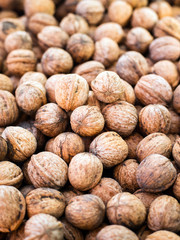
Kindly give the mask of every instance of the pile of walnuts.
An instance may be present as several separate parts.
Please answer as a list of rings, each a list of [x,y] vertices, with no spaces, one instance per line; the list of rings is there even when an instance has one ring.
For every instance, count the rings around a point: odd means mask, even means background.
[[[144,240],[180,240],[180,34],[180,0],[169,1],[127,0],[0,0],[0,172],[0,240]]]

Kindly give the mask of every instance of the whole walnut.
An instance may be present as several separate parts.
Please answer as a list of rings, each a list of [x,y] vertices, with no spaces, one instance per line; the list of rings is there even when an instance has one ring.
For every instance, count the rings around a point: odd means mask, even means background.
[[[160,19],[161,19],[167,16],[171,16],[172,14],[172,8],[170,4],[168,2],[164,1],[157,1],[150,3],[149,7],[155,11],[159,18]]]
[[[135,104],[136,98],[134,90],[132,86],[127,82],[123,80],[124,90],[124,97],[123,95],[121,100],[125,101],[133,105]],[[118,102],[117,100],[116,104]]]
[[[0,208],[0,213],[1,211],[0,220],[0,231],[3,232],[10,232],[15,230],[18,229],[24,218],[26,210],[25,200],[23,196],[20,191],[16,188],[12,186],[0,186],[0,203],[1,201]]]
[[[60,157],[65,161],[68,163],[70,162],[73,157],[77,154],[85,151],[85,146],[83,141],[81,137],[77,134],[70,132],[60,133],[54,140],[53,143],[53,153],[54,153]]]
[[[111,225],[104,227],[97,235],[96,240],[107,240],[109,239],[114,240],[118,239],[125,240],[138,240],[138,238],[134,232],[127,228],[123,226],[117,225]]]
[[[173,192],[175,196],[179,201],[180,199],[180,173],[178,173],[176,180],[173,186]]]
[[[114,177],[119,183],[122,188],[123,191],[127,191],[133,193],[139,188],[136,178],[136,174],[138,166],[139,165],[135,159],[129,159],[127,160],[126,160],[117,166],[115,167],[114,172]]]
[[[65,207],[65,198],[62,193],[54,189],[48,188],[38,188],[31,191],[27,194],[25,199],[26,201],[27,213],[29,218],[36,214],[43,213],[51,215],[57,218],[61,217],[63,215]]]
[[[84,240],[84,238],[82,232],[77,228],[76,228],[69,223],[64,217],[61,221],[63,225],[64,235],[65,239],[68,240]]]
[[[166,195],[163,195],[158,197],[151,203],[148,216],[148,226],[151,230],[155,231],[162,230],[166,230],[175,232],[179,232],[180,230],[180,205],[176,199],[170,196]]]
[[[111,198],[107,204],[107,208],[106,211],[108,219],[111,224],[114,224],[123,225],[132,229],[136,229],[140,227],[144,222],[146,218],[146,209],[143,203],[135,196],[134,195],[127,192],[123,192],[118,194]]]
[[[3,161],[5,158],[7,154],[8,150],[8,146],[6,140],[4,138],[0,136],[0,161]]]
[[[131,159],[137,159],[137,155],[136,152],[137,146],[139,143],[143,138],[138,132],[135,132],[133,133],[128,137],[124,139],[126,143],[128,146],[128,158]]]
[[[159,194],[155,193],[147,192],[141,189],[138,189],[138,190],[134,192],[134,195],[140,199],[143,203],[146,208],[147,212],[148,212],[151,204],[158,196],[160,196]]]
[[[9,126],[11,127],[6,127],[2,134],[2,137],[7,141],[8,147],[8,153],[7,155],[8,159],[9,159],[16,162],[22,162],[31,157],[34,152],[35,152],[37,147],[37,143],[36,139],[33,134],[29,131],[21,127],[13,126]]]
[[[171,115],[167,108],[162,105],[158,104],[151,104],[141,109],[139,116],[139,126],[142,132],[148,135],[148,134],[160,132],[166,134],[169,132],[171,124]]]
[[[33,0],[25,0],[24,3],[24,10],[27,17],[29,17],[36,13],[41,13],[39,12],[45,13],[49,13],[47,14],[53,15],[55,10],[55,5],[53,1],[51,0],[37,0],[39,1]]]
[[[40,83],[44,86],[45,86],[47,80],[46,76],[42,73],[38,72],[30,72],[32,71],[25,73],[20,79],[19,85],[20,84],[22,84],[28,81],[36,81]]]
[[[177,60],[180,56],[180,43],[176,38],[169,36],[162,36],[164,37],[155,38],[157,39],[153,40],[149,47],[150,56],[153,61],[168,60],[173,61]],[[164,48],[166,48],[166,51],[164,51]]]
[[[17,103],[20,109],[24,112],[29,115],[34,115],[39,108],[47,102],[46,96],[46,92],[44,87],[41,83],[34,81],[27,81],[20,85],[19,86],[16,90],[15,95]]]
[[[55,86],[55,97],[57,104],[67,112],[70,111],[72,111],[78,107],[84,104],[87,100],[89,91],[89,87],[87,81],[82,77],[77,74],[69,74],[59,77],[58,79]]]
[[[138,8],[143,7],[148,5],[148,1],[146,0],[122,0],[126,2],[127,2],[134,8]]]
[[[103,164],[104,167],[109,168],[114,166],[122,162],[126,159],[128,152],[128,147],[126,143],[121,137],[120,135],[115,132],[111,131],[107,131],[99,135],[91,142],[90,146],[89,151],[99,158]]]
[[[170,139],[165,134],[161,133],[154,133],[150,134],[140,141],[137,147],[136,151],[138,160],[141,162],[143,159],[152,154],[159,154],[164,156],[168,158],[171,156],[172,148],[172,144]]]
[[[86,194],[84,195],[78,196],[71,199],[67,206],[65,210],[65,214],[66,220],[72,224],[74,226],[80,229],[87,230],[92,230],[98,227],[99,227],[103,220],[105,215],[105,206],[102,200],[97,196],[90,194]]]
[[[168,239],[175,240],[179,240],[179,236],[176,234],[172,232],[164,230],[159,230],[161,231],[157,231],[147,236],[146,240],[170,240]]]
[[[63,194],[65,198],[65,202],[67,206],[69,202],[73,197],[75,197],[80,195],[84,195],[82,194],[84,193],[76,189],[70,185],[68,185],[67,187],[66,185],[66,189],[65,187],[63,191],[62,189],[62,194]]]
[[[176,112],[180,114],[180,85],[178,85],[174,92],[173,97],[173,108],[174,108]]]
[[[148,156],[140,163],[140,164],[137,169],[137,173],[136,174],[138,184],[141,189],[147,192],[152,192],[154,193],[163,191],[169,188],[173,184],[176,179],[177,175],[177,172],[170,160],[164,156],[163,156],[159,154],[152,154]]]
[[[180,149],[180,136],[176,141],[173,147],[173,150],[172,151],[173,157],[176,162],[179,166],[180,168],[180,153],[179,155]]]
[[[121,78],[129,83],[129,84],[134,85],[135,85],[142,76],[147,74],[149,70],[149,68],[146,60],[142,54],[134,51],[131,51],[127,52],[120,57],[116,65],[116,69],[118,74]]]
[[[84,152],[85,153],[79,153],[74,156],[71,160],[69,165],[68,174],[69,181],[74,188],[81,191],[86,191],[93,188],[94,187],[98,184],[101,179],[103,171],[103,166],[100,160],[94,155],[92,153],[88,153]]]
[[[10,78],[7,76],[3,74],[0,74],[0,90],[3,90],[8,91],[12,93],[13,91],[13,84]]]
[[[43,72],[47,75],[52,75],[60,73],[67,73],[72,69],[73,65],[73,61],[71,55],[66,51],[60,48],[50,47],[52,48],[48,48],[43,55],[41,61]]]
[[[118,103],[110,104],[103,108],[102,113],[104,117],[106,124],[107,128],[110,130],[118,132],[120,135],[121,136],[126,137],[130,135],[134,130],[137,124],[138,118],[136,109],[133,105],[128,103],[124,101],[119,101]]]
[[[82,136],[93,136],[98,134],[103,130],[104,126],[104,121],[105,123],[103,116],[100,111],[98,107],[94,106],[84,105],[86,106],[81,106],[76,108],[72,113],[70,119],[70,123],[73,131],[78,134]]]
[[[33,216],[29,219],[28,220],[25,225],[25,240],[31,239],[35,238],[34,239],[38,240],[45,239],[58,240],[62,240],[64,239],[64,235],[63,224],[54,217],[48,214],[45,214],[41,213]]]
[[[120,186],[118,182],[111,178],[102,178],[100,182],[93,188],[90,191],[90,193],[99,197],[104,203],[106,207],[108,201],[115,195],[122,192],[121,186]]]

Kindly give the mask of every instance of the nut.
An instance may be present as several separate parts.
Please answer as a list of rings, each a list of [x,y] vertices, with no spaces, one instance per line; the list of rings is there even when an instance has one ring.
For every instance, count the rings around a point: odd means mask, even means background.
[[[133,133],[128,137],[124,139],[126,143],[128,146],[128,158],[131,159],[137,159],[137,155],[136,152],[137,146],[139,143],[143,138],[139,133],[135,132]]]
[[[7,154],[8,148],[6,140],[2,137],[0,135],[0,161],[4,160]]]
[[[162,231],[157,231],[147,236],[146,240],[167,240],[171,239],[174,240],[178,240],[179,238],[179,236],[178,235],[174,233],[169,231],[161,230]]]
[[[173,147],[172,153],[173,155],[173,157],[177,164],[180,166],[180,153],[179,155],[180,147],[180,136],[176,141]]]
[[[0,90],[3,90],[8,91],[12,93],[13,91],[13,84],[10,78],[7,76],[3,74],[0,74]]]
[[[173,186],[173,192],[175,196],[179,201],[180,199],[180,172],[177,176],[177,178]]]
[[[173,97],[173,107],[177,113],[180,113],[180,100],[179,102],[180,96],[180,85],[177,85],[179,86],[175,89]]]
[[[156,12],[159,18],[160,19],[161,19],[167,16],[171,16],[172,14],[172,8],[170,4],[168,2],[164,1],[157,1],[152,3],[148,6],[151,8]]]
[[[177,134],[180,133],[180,117],[175,111],[171,110],[169,110],[169,111],[171,115],[171,126],[169,132],[169,133],[173,134]]]
[[[140,199],[146,208],[146,209],[148,213],[151,204],[159,195],[160,194],[154,193],[146,192],[141,189],[137,190],[135,193],[134,191],[134,195]]]
[[[62,191],[63,194],[65,198],[65,202],[67,206],[68,204],[72,198],[83,194],[83,193],[74,188],[70,185],[68,186],[63,190]]]
[[[93,91],[89,91],[88,98],[86,104],[87,105],[91,106],[95,106],[99,108],[100,109],[101,109],[101,105],[99,101],[96,97]]]
[[[121,100],[125,101],[133,105],[135,104],[135,101],[136,99],[133,87],[127,82],[123,80],[124,90],[124,97],[123,95]]]
[[[83,234],[82,233],[79,229],[74,227],[68,222],[67,222],[65,218],[63,218],[62,221],[64,231],[64,235],[65,239],[70,240],[84,240]]]
[[[8,234],[8,239],[11,240],[23,240],[25,236],[24,237],[24,233],[25,221],[23,221],[23,222],[17,230],[12,232]]]
[[[52,0],[37,0],[39,1],[33,0],[25,0],[24,2],[24,6],[25,14],[26,14],[28,18],[29,17],[36,13],[41,13],[39,12],[47,13],[51,15],[53,15],[55,10],[55,6]]]
[[[24,197],[25,198],[27,194],[31,191],[35,189],[33,185],[25,185],[25,186],[20,188],[20,191]]]
[[[36,81],[40,83],[44,86],[45,86],[47,80],[46,76],[42,73],[38,72],[28,72],[24,74],[21,78],[19,84],[22,84],[28,81]]]

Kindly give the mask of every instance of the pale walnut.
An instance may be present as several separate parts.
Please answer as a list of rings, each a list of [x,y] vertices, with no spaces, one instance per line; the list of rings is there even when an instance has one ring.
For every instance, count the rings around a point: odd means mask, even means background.
[[[159,18],[160,19],[161,19],[167,16],[172,16],[172,8],[170,4],[168,2],[164,1],[156,1],[152,3],[148,6],[151,8],[156,12]]]
[[[10,78],[7,76],[3,74],[0,74],[0,90],[4,90],[12,93],[13,91],[13,84]]]
[[[47,80],[46,76],[42,73],[38,72],[28,72],[24,74],[20,79],[19,84],[23,84],[24,82],[31,81],[36,81],[40,83],[44,86],[45,86]]]
[[[170,240],[168,239],[175,240],[179,240],[179,236],[176,234],[172,232],[164,230],[159,230],[161,231],[157,231],[147,236],[146,240]]]
[[[39,1],[33,0],[25,0],[24,3],[24,10],[27,17],[29,17],[36,13],[46,13],[52,15],[54,14],[55,9],[55,5],[53,1],[51,0],[37,0]]]

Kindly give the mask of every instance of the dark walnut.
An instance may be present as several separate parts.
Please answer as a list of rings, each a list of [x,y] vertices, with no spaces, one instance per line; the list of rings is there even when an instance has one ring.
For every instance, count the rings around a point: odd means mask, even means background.
[[[20,191],[18,191],[15,187],[9,186],[0,186],[0,200],[2,204],[0,206],[0,213],[1,211],[0,220],[0,231],[3,232],[10,232],[15,230],[18,229],[24,218],[26,209],[25,200],[23,196]]]
[[[68,163],[70,162],[73,157],[77,154],[85,151],[85,145],[82,138],[77,134],[70,132],[60,133],[54,140],[53,143],[53,152],[63,159],[65,161]]]
[[[85,230],[92,230],[98,227],[102,222],[104,218],[105,214],[105,206],[102,200],[98,197],[94,195],[90,194],[86,194],[84,195],[78,196],[71,199],[67,206],[65,210],[65,214],[66,220],[76,227]]]
[[[179,86],[175,89],[173,97],[173,108],[174,108],[176,112],[180,114],[180,85],[177,85]]]
[[[61,221],[63,225],[64,235],[65,239],[68,240],[84,240],[83,233],[77,228],[76,228],[69,223],[64,217]]]
[[[180,206],[177,200],[174,198],[170,196],[166,195],[161,195],[163,196],[160,196],[153,201],[150,207],[148,217],[148,226],[151,230],[155,231],[162,230],[166,230],[174,232],[179,232],[180,230]]]
[[[146,208],[146,209],[148,213],[151,203],[160,195],[156,193],[145,192],[144,190],[141,189],[137,190],[135,193],[134,191],[134,195],[140,199]]]
[[[142,54],[134,51],[131,51],[127,52],[120,57],[116,65],[116,69],[118,74],[121,78],[129,83],[129,84],[134,85],[135,85],[142,76],[147,74],[149,70],[147,61],[146,60]]]
[[[173,150],[172,151],[173,157],[175,161],[178,165],[180,168],[180,153],[179,155],[180,149],[180,136],[176,141],[173,147]]]
[[[173,186],[173,192],[175,196],[179,201],[180,199],[180,172],[177,176],[177,178]]]
[[[137,181],[141,189],[147,192],[152,192],[156,193],[157,192],[161,192],[167,189],[171,186],[172,186],[177,176],[177,172],[173,165],[169,159],[159,154],[152,154],[148,156],[139,164],[136,175],[137,179]]]
[[[41,13],[39,12],[47,13],[51,15],[53,15],[55,10],[55,5],[53,1],[51,0],[37,0],[39,1],[33,0],[25,0],[24,3],[24,10],[27,17],[29,17],[36,13]]]
[[[110,223],[113,224],[123,225],[132,229],[136,229],[140,227],[144,222],[146,218],[146,209],[143,203],[135,196],[134,195],[127,192],[123,192],[118,194],[111,198],[107,204],[107,216]]]
[[[172,232],[164,230],[159,230],[161,231],[157,231],[147,236],[146,240],[170,240],[168,239],[175,240],[179,240],[179,236],[176,234]]]
[[[135,132],[133,133],[128,137],[124,139],[126,143],[128,146],[128,158],[131,159],[137,159],[137,157],[136,150],[139,143],[143,138],[138,132]]]
[[[126,191],[133,193],[139,188],[139,186],[136,179],[136,175],[137,169],[139,165],[137,161],[134,159],[128,159],[117,166],[115,167],[114,172],[114,177],[119,183],[122,188],[123,192]]]
[[[91,142],[90,146],[89,151],[99,158],[103,164],[104,167],[109,168],[114,166],[122,162],[126,159],[128,152],[128,147],[126,143],[121,137],[120,135],[115,132],[111,131],[107,132],[105,132],[99,135]]]
[[[94,155],[92,153],[88,153],[84,152],[85,153],[80,153],[75,155],[71,160],[69,165],[68,174],[69,181],[74,188],[80,191],[86,191],[93,188],[94,187],[98,184],[101,179],[103,171],[103,166],[100,160]]]
[[[62,194],[63,194],[65,198],[65,202],[67,206],[69,202],[73,197],[75,197],[80,195],[84,195],[82,194],[84,193],[74,188],[70,185],[68,185],[68,187],[67,185],[65,189],[64,187],[64,191],[62,188]]]
[[[36,81],[40,83],[44,86],[45,86],[47,80],[46,76],[42,73],[38,72],[33,72],[32,71],[25,73],[20,79],[19,85],[20,84],[21,84],[28,81]]]
[[[7,154],[8,148],[6,140],[2,137],[0,135],[0,161],[3,161],[5,158]]]
[[[148,135],[148,134],[160,132],[166,134],[169,132],[171,124],[171,115],[167,108],[162,105],[158,104],[150,104],[142,109],[139,114],[139,126],[142,132]]]

